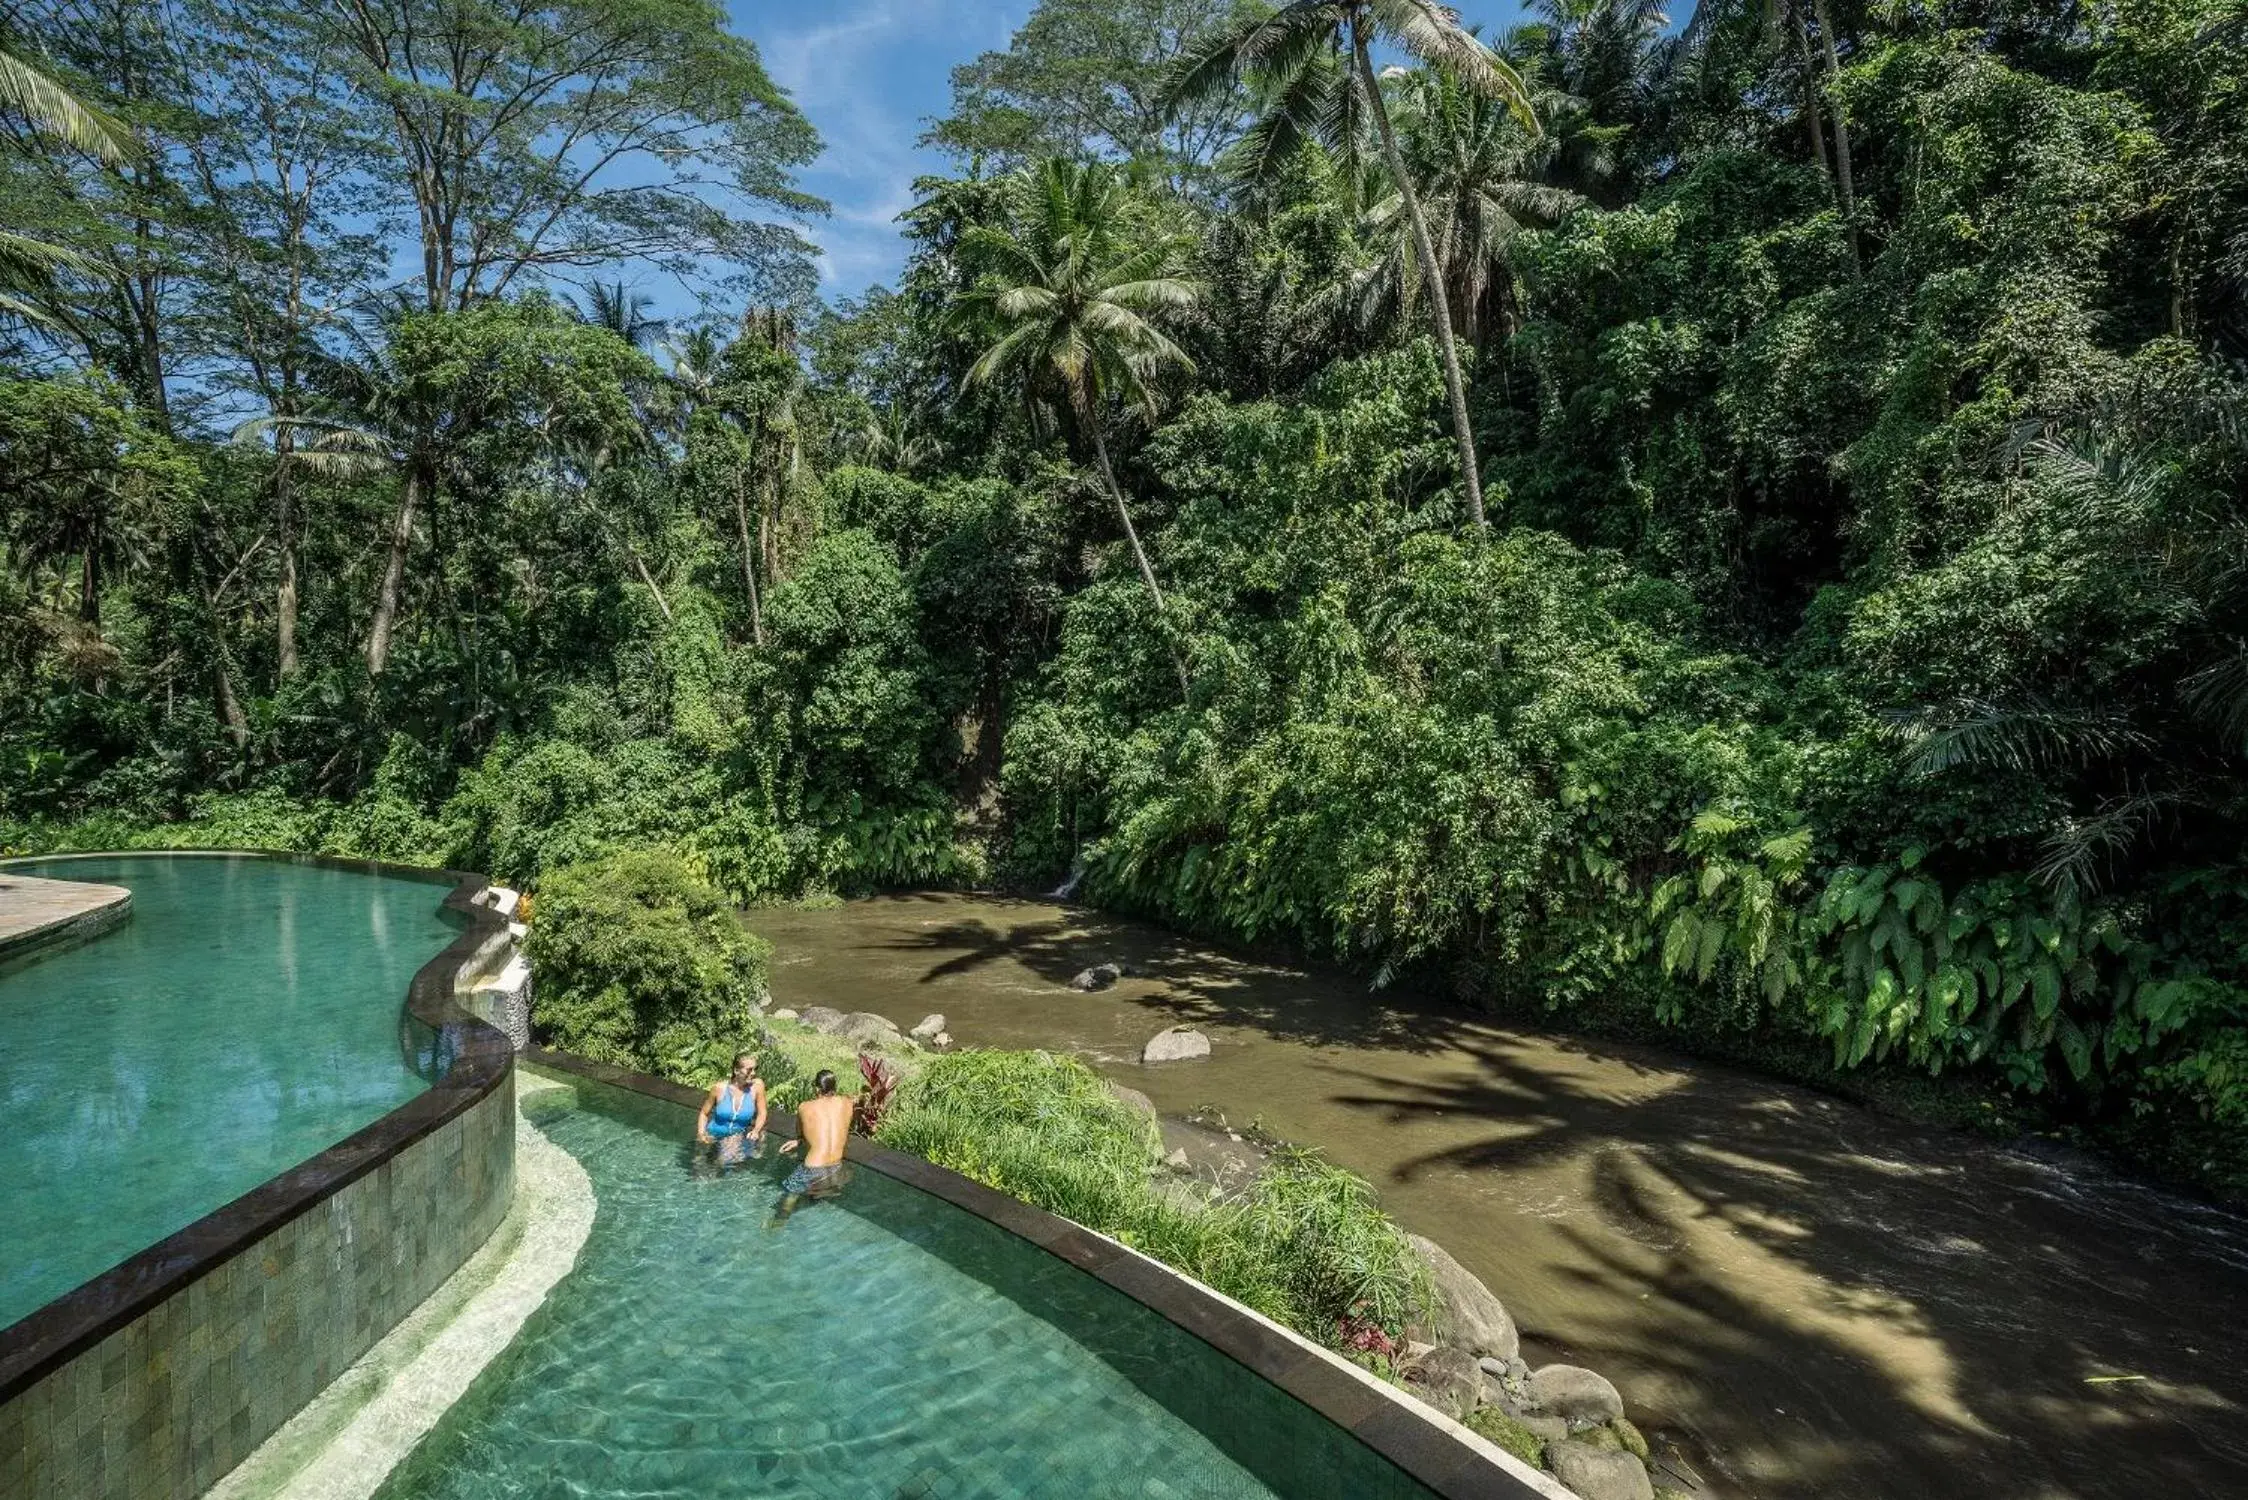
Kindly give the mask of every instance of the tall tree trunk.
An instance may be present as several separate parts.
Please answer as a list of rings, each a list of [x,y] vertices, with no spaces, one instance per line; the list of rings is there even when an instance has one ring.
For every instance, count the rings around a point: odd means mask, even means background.
[[[777,542],[772,514],[761,485],[760,502],[757,519],[757,541],[758,555],[763,561],[767,577],[778,580]]]
[[[1360,82],[1367,95],[1368,106],[1376,123],[1385,159],[1397,184],[1406,213],[1424,285],[1450,403],[1453,429],[1470,517],[1477,528],[1487,525],[1475,445],[1452,328],[1448,297],[1416,191],[1396,143],[1392,126],[1371,61],[1364,32],[1354,19],[1350,35]]]
[[[216,705],[229,737],[238,752],[246,750],[250,739],[250,727],[232,683],[224,652],[214,641],[212,656]]]
[[[1165,619],[1166,603],[1154,570],[1130,515],[1125,498],[1113,471],[1099,419],[1088,408],[1084,424],[1089,433],[1100,471],[1128,541],[1143,582],[1155,604],[1160,628],[1164,629],[1166,647],[1171,654],[1183,696],[1191,695],[1191,685],[1184,661],[1170,637]]]
[[[1827,153],[1820,117],[1821,112],[1817,68],[1800,4],[1789,7],[1802,72],[1804,101],[1803,109],[1807,143],[1811,159],[1831,185],[1834,180],[1833,168]]]
[[[634,570],[650,593],[667,625],[673,622],[673,615],[661,590],[635,548],[627,541],[626,549]]]
[[[98,632],[100,584],[99,571],[99,541],[97,532],[89,536],[83,549],[80,583],[79,618]]]
[[[1828,0],[1814,0],[1815,12],[1830,86],[1829,107],[1835,152],[1836,179],[1854,261],[1860,256],[1855,214],[1852,157],[1846,121],[1841,104],[1833,95],[1831,86],[1839,80],[1840,71]]]
[[[756,575],[756,558],[749,524],[746,491],[741,470],[737,467],[735,473],[734,494],[744,579],[749,609],[753,644],[760,646],[765,644],[761,615],[761,603]]]
[[[276,533],[279,551],[279,579],[276,597],[276,634],[279,678],[285,680],[294,676],[300,667],[297,644],[298,598],[292,465],[293,430],[284,423],[275,434],[275,499]]]
[[[765,576],[777,582],[781,576],[779,552],[780,507],[779,487],[774,475],[768,471],[761,478],[758,534]]]
[[[426,464],[418,454],[409,461],[366,648],[367,661],[372,675],[380,675],[386,668],[416,513],[424,493]]]

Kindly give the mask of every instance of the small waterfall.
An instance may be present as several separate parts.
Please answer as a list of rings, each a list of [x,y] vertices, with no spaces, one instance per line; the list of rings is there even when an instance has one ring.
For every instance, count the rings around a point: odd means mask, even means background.
[[[1079,863],[1074,865],[1066,879],[1057,888],[1045,894],[1045,899],[1060,901],[1066,901],[1072,898],[1080,884],[1084,874],[1084,866]]]

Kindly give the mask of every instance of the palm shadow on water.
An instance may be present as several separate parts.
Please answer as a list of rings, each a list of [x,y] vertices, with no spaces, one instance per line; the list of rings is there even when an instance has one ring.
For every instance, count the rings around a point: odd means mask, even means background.
[[[1721,1473],[1703,1473],[1726,1494],[2021,1499],[2248,1494],[2248,1222],[2078,1164],[2063,1166],[1956,1134],[1902,1124],[1809,1090],[1640,1048],[1497,1026],[1464,1011],[1227,954],[1125,921],[1023,902],[995,921],[946,921],[880,942],[888,950],[930,955],[927,980],[994,977],[995,966],[1017,966],[1055,987],[1089,964],[1124,959],[1139,978],[1102,1000],[1314,1055],[1261,1058],[1369,1132],[1342,1156],[1382,1158],[1377,1185],[1409,1192],[1458,1179],[1560,1178],[1570,1201],[1533,1226],[1516,1214],[1421,1223],[1504,1293],[1526,1254],[1563,1326],[1530,1329],[1541,1345],[1609,1372]]]

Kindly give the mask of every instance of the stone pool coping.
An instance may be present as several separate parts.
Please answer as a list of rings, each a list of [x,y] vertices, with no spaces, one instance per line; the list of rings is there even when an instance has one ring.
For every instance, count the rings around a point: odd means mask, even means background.
[[[1345,1430],[1444,1500],[1576,1500],[1574,1493],[1426,1405],[1320,1346],[1161,1262],[1109,1238],[935,1164],[855,1135],[847,1143],[847,1159],[928,1193],[1055,1255],[1205,1342]],[[698,1110],[705,1093],[690,1086],[533,1045],[522,1052],[523,1061]],[[774,1110],[767,1129],[794,1131],[793,1115]]]
[[[131,891],[111,885],[67,882],[28,876],[12,876],[0,865],[0,964],[32,954],[72,946],[108,931],[128,920],[131,914]]]
[[[409,983],[403,1010],[450,1044],[451,1060],[443,1078],[378,1120],[0,1330],[0,1406],[4,1406],[45,1377],[467,1112],[512,1079],[515,1051],[504,1034],[461,1004],[454,977],[496,930],[505,930],[505,917],[480,901],[490,883],[480,874],[342,857],[258,850],[131,850],[21,857],[42,863],[144,856],[260,859],[451,885],[439,909],[463,922],[453,941],[420,968]]]

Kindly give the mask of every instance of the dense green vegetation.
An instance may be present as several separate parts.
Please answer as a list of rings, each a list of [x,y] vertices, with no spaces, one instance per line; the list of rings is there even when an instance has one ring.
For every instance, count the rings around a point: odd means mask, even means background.
[[[634,849],[554,871],[541,885],[525,947],[537,973],[536,1018],[542,1042],[588,1058],[647,1071],[691,1071],[697,1079],[726,1072],[727,1060],[710,1063],[705,1048],[748,1034],[765,996],[766,944],[743,932],[724,897],[674,852]]]
[[[1548,0],[1490,49],[1411,0],[1283,7],[1045,0],[1011,48],[964,64],[933,136],[958,166],[920,185],[900,283],[835,307],[813,304],[794,171],[817,150],[812,130],[701,0],[493,5],[197,0],[164,10],[35,0],[0,41],[96,110],[71,118],[46,94],[0,93],[0,293],[0,840],[16,846],[246,842],[442,860],[533,883],[562,866],[661,845],[736,902],[922,881],[1082,882],[1094,900],[1497,1004],[1835,1071],[1916,1069],[1984,1091],[2225,1191],[2248,1189],[2248,796],[2248,17],[2234,0],[2135,0],[2102,9],[1982,3],[1699,5],[1680,31],[1632,0]],[[631,283],[652,266],[709,294],[708,316],[657,328]],[[409,30],[458,40],[441,64],[392,44]]]

